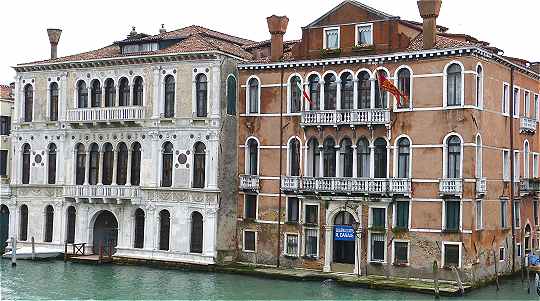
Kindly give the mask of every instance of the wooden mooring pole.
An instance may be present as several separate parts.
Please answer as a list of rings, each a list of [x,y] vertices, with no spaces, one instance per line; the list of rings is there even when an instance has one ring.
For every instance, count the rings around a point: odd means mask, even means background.
[[[531,292],[531,287],[530,276],[530,272],[528,268],[525,269],[527,269],[526,273],[527,285],[527,293],[530,294]]]
[[[433,272],[434,284],[434,288],[435,298],[438,299],[440,298],[439,285],[439,270],[437,261],[435,260],[433,263]]]
[[[35,240],[33,236],[31,238],[31,248],[32,256],[32,260],[35,260]]]
[[[459,272],[455,266],[452,266],[452,270],[454,271],[456,279],[457,284],[460,292],[460,296],[463,296],[464,294],[464,290],[462,282],[460,278]]]
[[[12,252],[11,257],[12,267],[15,267],[16,265],[16,240],[13,236],[11,239]]]
[[[67,240],[66,239],[64,246],[64,262],[67,262],[68,256],[67,252],[68,246]]]

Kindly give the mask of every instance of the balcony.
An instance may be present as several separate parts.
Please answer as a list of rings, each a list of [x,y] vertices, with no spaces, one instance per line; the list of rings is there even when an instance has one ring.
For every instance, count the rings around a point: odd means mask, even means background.
[[[439,193],[442,195],[448,195],[461,196],[463,192],[463,180],[460,178],[451,178],[449,179],[439,179]]]
[[[329,126],[352,125],[365,125],[369,126],[376,125],[389,125],[390,121],[390,111],[385,109],[357,109],[353,110],[338,110],[316,111],[306,111],[302,112],[301,121],[301,126]]]
[[[387,179],[363,178],[334,178],[312,177],[294,177],[288,176],[282,178],[282,191],[288,191],[314,193],[349,194],[375,194],[379,195],[388,194],[395,194],[410,195],[411,191],[411,183],[410,179],[401,179],[391,178]]]
[[[522,178],[520,181],[520,189],[521,193],[531,193],[540,192],[540,179],[536,178]]]
[[[485,178],[480,178],[476,180],[476,194],[479,195],[485,195],[487,192],[487,179]]]
[[[121,107],[85,108],[73,109],[67,111],[67,121],[74,123],[92,123],[103,122],[107,123],[118,122],[122,123],[127,122],[134,122],[143,120],[145,117],[145,111],[143,106],[123,106]]]
[[[239,188],[243,190],[249,190],[254,191],[259,190],[259,176],[257,175],[240,175],[240,186]]]
[[[538,122],[534,119],[526,117],[521,117],[520,120],[520,132],[531,133],[535,133],[537,125]]]
[[[74,199],[78,202],[84,199],[88,199],[88,203],[96,203],[101,200],[103,203],[107,203],[111,200],[121,203],[121,200],[132,200],[130,201],[139,200],[143,196],[140,187],[136,186],[124,186],[102,185],[68,185],[63,187],[63,193],[64,197]]]

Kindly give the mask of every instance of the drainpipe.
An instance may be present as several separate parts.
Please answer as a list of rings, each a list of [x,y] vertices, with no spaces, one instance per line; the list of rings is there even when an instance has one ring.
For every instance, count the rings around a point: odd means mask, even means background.
[[[281,229],[282,197],[282,192],[281,188],[283,169],[282,163],[283,133],[283,87],[284,71],[284,67],[281,63],[280,74],[280,128],[279,151],[279,182],[280,188],[279,186],[278,205],[278,230],[277,253],[277,267],[280,268],[281,238]]]
[[[512,244],[512,273],[516,272],[515,271],[515,227],[514,218],[515,220],[514,211],[514,173],[514,166],[517,162],[514,162],[514,117],[513,118],[514,112],[514,68],[512,65],[510,68],[510,92],[509,90],[510,98],[509,109],[510,117],[510,172],[511,182],[510,189],[511,211],[511,222]]]

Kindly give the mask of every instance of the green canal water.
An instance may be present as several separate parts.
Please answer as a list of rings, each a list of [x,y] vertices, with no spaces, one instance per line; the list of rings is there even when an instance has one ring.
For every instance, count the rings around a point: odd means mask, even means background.
[[[392,291],[363,289],[340,286],[330,281],[319,282],[305,281],[290,281],[274,280],[245,276],[217,273],[170,270],[146,267],[110,265],[98,266],[67,263],[60,261],[44,261],[40,262],[18,261],[16,267],[12,268],[9,260],[2,259],[0,263],[0,300],[19,299],[29,300],[44,299],[120,299],[124,300],[161,299],[197,299],[230,300],[277,299],[298,300],[302,299],[319,300],[433,300],[433,296]],[[462,298],[440,299],[443,300],[539,300],[538,295],[527,295],[526,284],[522,284],[520,279],[503,281],[502,289],[498,292],[493,287],[487,287],[473,292]]]

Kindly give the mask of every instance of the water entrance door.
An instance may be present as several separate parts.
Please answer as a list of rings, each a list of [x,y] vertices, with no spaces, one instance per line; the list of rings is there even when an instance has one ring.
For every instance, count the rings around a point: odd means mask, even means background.
[[[6,205],[2,205],[0,208],[0,251],[3,255],[5,248],[9,233],[9,210]]]
[[[336,240],[335,237],[336,237],[334,232],[333,253],[333,260],[335,263],[350,264],[355,264],[355,241],[350,241]],[[351,226],[355,218],[349,213],[344,211],[337,214],[334,221],[334,225],[344,225]]]
[[[99,245],[103,246],[104,250],[104,255],[108,255],[109,249],[109,245],[114,255],[117,243],[118,235],[118,223],[114,215],[109,211],[102,211],[96,219],[94,224],[93,235],[93,251],[95,254],[99,254]]]

